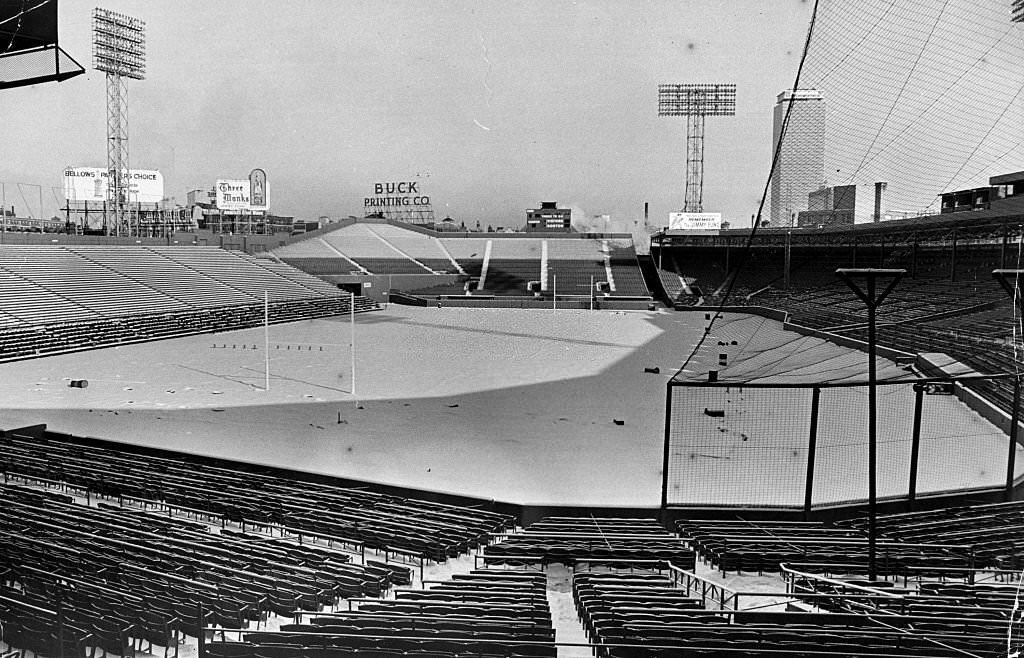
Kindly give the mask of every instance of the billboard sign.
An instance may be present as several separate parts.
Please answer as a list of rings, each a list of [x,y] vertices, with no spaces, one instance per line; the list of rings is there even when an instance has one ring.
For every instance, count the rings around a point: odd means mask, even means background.
[[[267,210],[269,206],[266,174],[264,170],[257,168],[251,171],[249,177],[251,202],[250,203],[250,209],[257,210]]]
[[[216,198],[216,207],[221,210],[238,211],[252,210],[251,201],[250,181],[246,179],[218,179],[215,186]]]
[[[398,182],[378,182],[374,184],[373,196],[364,198],[364,210],[368,212],[378,212],[397,208],[402,209],[416,208],[421,209],[429,208],[431,204],[430,197],[421,193],[419,189],[419,181],[402,181]]]
[[[716,232],[720,230],[722,224],[721,213],[711,213],[671,212],[669,216],[668,230],[673,231],[685,231]]]
[[[71,202],[102,202],[107,200],[109,185],[109,173],[107,169],[94,167],[67,167],[63,173],[65,198]],[[129,202],[158,203],[164,199],[164,183],[162,174],[156,170],[143,170],[133,169],[126,173]]]

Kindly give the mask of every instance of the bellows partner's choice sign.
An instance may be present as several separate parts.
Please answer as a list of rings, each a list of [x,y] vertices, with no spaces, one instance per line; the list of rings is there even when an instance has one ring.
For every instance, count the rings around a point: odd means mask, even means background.
[[[94,167],[67,167],[63,173],[65,198],[71,202],[102,202],[108,199],[108,192],[110,177],[107,169]],[[133,169],[123,173],[129,193],[127,202],[158,203],[164,198],[164,182],[162,174],[156,170],[141,170]]]

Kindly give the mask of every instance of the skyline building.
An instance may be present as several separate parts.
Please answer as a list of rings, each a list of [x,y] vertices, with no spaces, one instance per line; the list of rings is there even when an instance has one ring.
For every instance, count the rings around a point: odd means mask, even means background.
[[[793,105],[786,133],[772,178],[771,185],[770,225],[776,227],[795,226],[798,212],[808,209],[808,194],[820,188],[824,180],[825,134],[825,101],[820,91],[815,89],[785,90],[778,95],[773,118],[773,154],[779,142],[787,110],[792,99]]]

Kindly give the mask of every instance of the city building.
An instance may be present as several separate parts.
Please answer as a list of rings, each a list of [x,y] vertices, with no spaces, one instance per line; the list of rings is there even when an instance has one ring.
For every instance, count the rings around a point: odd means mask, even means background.
[[[884,208],[884,194],[888,183],[879,182],[873,184],[830,186],[824,186],[808,194],[807,209],[797,212],[797,226],[802,227],[821,228],[833,226],[850,225],[882,221],[889,218]]]
[[[825,101],[820,91],[812,89],[786,90],[779,94],[774,109],[773,132],[773,154],[779,142],[788,108],[792,99],[792,110],[771,183],[770,227],[794,226],[799,211],[807,210],[808,194],[821,187],[824,176],[825,130]]]
[[[994,203],[997,208],[1004,199],[1024,194],[1024,171],[1010,173],[993,176],[989,178],[989,186],[941,193],[941,214],[974,210],[983,210],[991,208]]]
[[[571,231],[571,209],[565,208],[558,208],[556,202],[541,202],[539,209],[527,209],[527,231]]]

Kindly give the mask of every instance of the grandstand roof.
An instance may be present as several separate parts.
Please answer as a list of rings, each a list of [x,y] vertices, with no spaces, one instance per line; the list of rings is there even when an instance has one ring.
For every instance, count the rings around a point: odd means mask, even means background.
[[[788,235],[803,242],[814,242],[833,243],[855,238],[877,238],[897,240],[916,239],[947,239],[954,229],[959,233],[968,232],[974,237],[984,234],[991,236],[1001,234],[1003,226],[1015,225],[1024,223],[1024,194],[996,201],[987,209],[908,218],[874,223],[857,224],[852,226],[829,226],[821,228],[760,228],[756,234],[760,244],[780,242]],[[723,230],[716,236],[709,236],[658,234],[664,237],[692,244],[740,244],[746,241],[751,232],[749,228]]]

